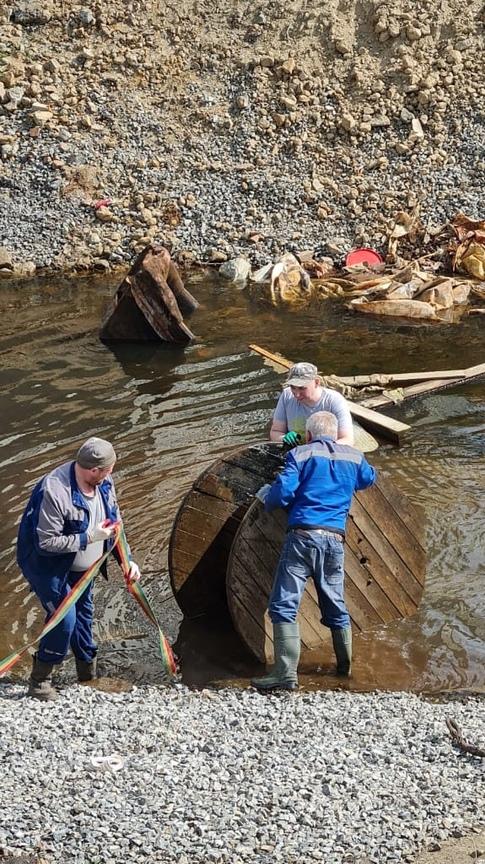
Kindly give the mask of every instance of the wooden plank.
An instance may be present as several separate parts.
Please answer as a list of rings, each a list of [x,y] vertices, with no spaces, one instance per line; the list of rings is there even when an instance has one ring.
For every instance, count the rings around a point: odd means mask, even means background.
[[[244,523],[251,527],[253,540],[240,556],[242,564],[251,571],[251,579],[262,580],[269,597],[273,576],[285,537],[287,518],[283,510],[267,515],[260,504],[248,496],[242,465],[256,466],[257,471],[248,470],[249,484],[254,481],[256,488],[274,478],[275,454],[280,465],[282,447],[276,444],[265,443],[239,449],[227,455],[231,461],[219,460],[203,472],[180,506],[171,535],[169,549],[169,570],[175,597],[185,614],[192,618],[220,608],[225,598],[226,569],[229,577],[228,562]],[[355,627],[364,629],[377,620],[387,623],[396,608],[395,617],[414,613],[421,597],[424,572],[424,536],[420,517],[406,498],[385,478],[378,477],[379,496],[369,490],[358,494],[349,518],[346,549],[352,552],[345,564],[348,600]],[[308,626],[308,644],[319,644],[326,637],[320,622],[320,612],[314,584],[310,580],[301,607]],[[264,477],[264,461],[265,451],[269,456],[269,469]],[[202,491],[204,484],[214,495]],[[315,639],[312,643],[310,629]]]
[[[346,537],[346,555],[348,550],[356,556],[359,561],[364,560],[363,566],[368,574],[368,579],[374,580],[396,610],[395,618],[408,616],[414,614],[416,610],[416,604],[404,589],[388,566],[356,524],[353,518],[349,517],[347,524]]]
[[[485,363],[479,364],[468,368],[464,370],[467,381],[472,380],[483,377],[485,377]]]
[[[378,624],[382,623],[381,619],[363,594],[358,589],[351,579],[348,579],[345,586],[345,600],[349,614],[353,623],[358,630],[363,631],[370,629]]]
[[[264,480],[253,475],[249,475],[242,470],[237,468],[237,466],[233,466],[233,470],[230,485],[226,478],[222,478],[217,474],[211,472],[205,473],[203,478],[194,485],[193,489],[210,497],[233,504],[237,506],[244,505],[248,505],[252,500],[256,491],[263,485]]]
[[[190,536],[204,541],[209,540],[213,540],[224,528],[232,534],[236,533],[240,520],[228,517],[221,519],[217,514],[211,515],[189,507],[186,507],[179,521],[178,530],[186,532]]]
[[[231,562],[233,553],[237,558],[239,562],[244,562],[242,577],[256,581],[258,588],[264,592],[267,604],[272,588],[275,574],[285,536],[284,531],[280,535],[280,542],[277,547],[271,546],[264,542],[252,542],[253,537],[252,532],[250,541],[242,534],[229,559],[228,570],[232,566]],[[310,595],[302,598],[300,613],[302,632],[306,634],[303,638],[308,647],[313,647],[322,641],[322,626],[320,622],[320,612],[317,598]],[[251,532],[258,528],[254,523]]]
[[[465,377],[466,370],[434,370],[436,371],[399,373],[371,373],[366,375],[344,376],[339,376],[339,379],[348,386],[363,387],[374,384],[379,377],[382,376],[388,379],[387,388],[394,385],[413,384],[438,379],[459,379]]]
[[[257,623],[248,615],[248,611],[243,602],[236,592],[231,595],[232,611],[232,615],[241,621],[241,628],[239,633],[244,644],[252,646],[252,652],[261,663],[272,663],[274,660],[274,652],[272,636],[272,629],[269,623],[264,628]],[[265,622],[267,617],[266,612]]]
[[[399,490],[389,479],[379,472],[379,479],[378,488],[401,521],[406,525],[423,550],[426,551],[426,517],[423,509],[418,505],[411,502],[408,497]],[[368,489],[361,499],[365,501]]]
[[[272,366],[280,367],[282,371],[288,370],[293,364],[292,362],[287,360],[282,354],[271,352],[255,344],[248,344],[249,349],[258,354],[270,362]]]
[[[347,400],[352,417],[355,417],[365,428],[369,428],[373,432],[375,432],[397,444],[399,444],[403,435],[411,428],[409,425],[374,411],[367,407],[367,402],[362,402],[358,403]]]
[[[175,519],[170,539],[168,559],[170,576],[175,598],[184,613],[190,617],[206,614],[213,606],[219,608],[221,600],[221,585],[224,581],[232,539],[242,517],[253,498],[253,494],[263,483],[273,481],[276,468],[284,461],[284,450],[281,444],[270,442],[259,442],[254,445],[244,447],[228,453],[204,470],[182,501]]]
[[[346,591],[350,580],[373,608],[379,620],[384,623],[389,623],[401,615],[400,611],[391,601],[385,593],[378,581],[373,576],[372,572],[361,563],[361,559],[354,551],[347,541],[345,551]]]
[[[235,503],[224,501],[217,497],[215,498],[193,488],[188,494],[184,500],[184,509],[190,508],[190,509],[211,517],[216,517],[222,521],[232,516],[237,511],[238,507]]]
[[[358,632],[415,613],[422,594],[422,587],[413,574],[412,567],[423,579],[424,551],[406,523],[394,509],[401,501],[421,537],[422,531],[418,517],[403,495],[386,479],[377,490],[379,494],[369,495],[370,489],[360,493],[348,521],[344,563],[345,569],[345,597],[354,630]],[[249,638],[254,625],[238,621],[238,616],[252,617],[251,595],[258,593],[256,617],[261,624],[263,612],[263,602],[268,600],[280,553],[286,537],[287,517],[283,510],[267,514],[257,500],[251,506],[242,520],[231,549],[226,580],[229,609],[236,628],[243,639]],[[313,580],[309,579],[306,584],[298,617],[305,647],[313,649],[324,642],[326,629],[321,626],[317,592]],[[243,604],[233,605],[231,598],[234,591]],[[248,648],[256,654],[261,642],[254,646],[246,642]],[[312,642],[311,630],[318,638]]]
[[[354,499],[352,510],[352,517],[360,530],[365,536],[381,559],[383,559],[393,576],[405,590],[409,597],[413,600],[415,607],[419,604],[422,593],[422,587],[420,583],[414,576],[412,572],[397,553],[378,525],[371,519],[358,501]]]
[[[266,479],[271,479],[275,473],[281,468],[285,461],[286,451],[282,444],[274,442],[265,442],[265,446],[256,445],[252,447],[249,454],[242,452],[229,455],[224,460],[227,465],[238,467],[250,475],[254,475],[254,482],[264,483]]]
[[[410,386],[402,387],[402,402],[432,392],[437,392],[463,384],[480,378],[485,377],[485,363],[459,370],[449,370],[409,373],[395,373],[391,376],[392,384],[402,384],[409,381],[414,382]],[[387,423],[391,418],[384,419],[385,415],[379,414],[375,409],[392,407],[397,403],[393,398],[382,393],[356,402],[348,400],[349,407],[353,417],[360,421],[365,428],[399,444],[402,436],[409,430],[411,426],[399,422]],[[249,344],[249,348],[263,357],[280,366],[282,371],[291,368],[292,362],[278,354],[273,353],[255,344]],[[369,376],[341,376],[342,382],[351,386],[357,383],[365,383],[373,377]]]
[[[423,548],[395,510],[389,506],[388,500],[376,483],[361,495],[357,495],[355,500],[360,503],[371,519],[379,526],[382,533],[387,539],[397,553],[409,568],[420,586],[424,586],[424,572],[426,557]]]
[[[233,557],[230,564],[234,572],[234,582],[238,596],[244,603],[250,617],[256,620],[261,624],[267,608],[270,591],[265,589],[255,576],[255,571],[247,566],[245,556],[248,547],[245,545],[244,552],[238,548]],[[324,636],[322,627],[318,624],[319,618],[314,615],[313,610],[308,608],[312,606],[311,598],[303,597],[299,613],[300,634],[303,646],[308,649],[316,647],[322,643]],[[228,598],[229,609],[231,606],[231,596],[229,593]],[[317,623],[317,627],[312,626],[312,620]]]
[[[438,379],[466,378],[471,374],[485,374],[485,364],[468,369],[450,370],[442,370],[401,373],[371,373],[366,375],[344,376],[339,376],[340,381],[349,386],[365,386],[371,384],[376,375],[383,375],[389,379],[389,384],[416,383]],[[270,361],[272,365],[279,366],[282,371],[289,369],[293,363],[280,354],[271,352],[255,344],[249,344],[249,349]]]
[[[406,387],[402,389],[403,402],[432,392],[438,392],[465,384],[478,379],[485,377],[485,364],[480,364],[463,370],[463,376],[459,378],[450,378],[445,376]],[[358,404],[372,409],[390,406],[395,404],[391,398],[387,397],[383,394],[367,398]]]

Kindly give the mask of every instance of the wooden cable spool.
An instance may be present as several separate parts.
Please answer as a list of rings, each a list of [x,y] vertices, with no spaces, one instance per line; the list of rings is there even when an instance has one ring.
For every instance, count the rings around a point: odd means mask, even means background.
[[[286,514],[281,510],[268,515],[253,495],[264,483],[271,482],[284,461],[285,449],[279,444],[265,442],[236,449],[212,464],[199,476],[183,500],[175,519],[169,546],[169,569],[174,596],[186,617],[193,618],[213,613],[220,615],[229,609],[235,628],[248,648],[262,661],[271,662],[273,652],[271,627],[266,610],[275,570],[286,531]],[[346,598],[355,633],[414,614],[421,600],[425,575],[424,520],[418,509],[387,479],[379,476],[376,486],[356,494],[347,524],[345,550]],[[328,637],[328,631],[322,626],[313,582],[309,581],[301,603],[300,615],[303,649],[313,649]]]
[[[419,606],[424,586],[426,559],[424,544],[424,521],[421,514],[389,480],[378,476],[377,483],[369,489],[356,494],[347,523],[345,546],[345,598],[355,633],[414,614]],[[226,585],[229,609],[235,628],[248,648],[261,662],[273,662],[272,626],[267,613],[267,605],[280,552],[286,537],[287,517],[283,510],[266,513],[262,504],[256,499],[242,519],[233,541],[228,564]],[[321,616],[314,582],[308,580],[298,616],[303,649],[314,649],[328,639],[329,631],[320,624]]]
[[[264,484],[273,481],[276,472],[284,463],[285,448],[280,444],[264,442],[236,449],[210,465],[198,478],[182,501],[175,519],[169,546],[169,569],[172,588],[177,603],[188,618],[193,618],[227,609],[226,602],[226,570],[232,543],[242,518],[253,501],[255,492]]]

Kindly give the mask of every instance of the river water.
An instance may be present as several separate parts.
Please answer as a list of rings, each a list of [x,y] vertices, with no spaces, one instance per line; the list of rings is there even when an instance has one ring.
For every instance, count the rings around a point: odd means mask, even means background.
[[[99,342],[97,331],[116,282],[89,278],[0,284],[0,372],[1,390],[0,479],[0,658],[38,632],[43,619],[36,600],[28,592],[15,564],[14,546],[18,521],[34,482],[54,466],[71,458],[80,443],[92,433],[113,441],[119,457],[115,476],[131,547],[144,572],[144,582],[170,637],[176,639],[186,682],[201,684],[212,680],[243,681],[256,669],[228,627],[182,624],[168,586],[165,551],[178,504],[200,471],[228,450],[264,438],[271,412],[280,389],[281,376],[246,348],[251,341],[291,358],[313,360],[324,373],[349,374],[461,368],[484,362],[483,320],[478,315],[458,325],[416,325],[358,317],[333,300],[304,311],[282,311],[253,304],[244,293],[210,275],[194,274],[186,284],[202,303],[189,324],[200,340],[185,350],[163,345],[126,345],[113,350]],[[485,683],[485,380],[401,405],[393,414],[413,428],[400,450],[386,443],[371,458],[426,513],[429,560],[425,593],[418,615],[361,636],[357,641],[352,687],[424,690],[481,689]],[[108,584],[99,580],[97,629],[101,657],[108,674],[139,681],[159,679],[153,637],[128,599],[115,567]],[[302,679],[309,686],[332,686],[332,679],[311,669]],[[25,674],[25,662],[14,671]]]

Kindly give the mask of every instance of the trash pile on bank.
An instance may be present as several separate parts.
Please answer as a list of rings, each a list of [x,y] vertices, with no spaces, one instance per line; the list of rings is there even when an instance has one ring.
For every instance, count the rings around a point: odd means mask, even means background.
[[[221,276],[249,289],[250,296],[273,305],[301,305],[331,297],[343,298],[352,311],[380,316],[447,322],[456,322],[465,314],[485,314],[485,308],[477,304],[485,303],[485,220],[474,220],[459,212],[451,222],[435,228],[423,224],[419,216],[419,209],[415,208],[411,213],[398,212],[388,227],[388,243],[385,258],[374,250],[354,250],[341,262],[328,257],[320,258],[309,250],[293,254],[288,252],[276,263],[271,262],[253,273],[247,260],[241,257],[223,264],[219,271]]]

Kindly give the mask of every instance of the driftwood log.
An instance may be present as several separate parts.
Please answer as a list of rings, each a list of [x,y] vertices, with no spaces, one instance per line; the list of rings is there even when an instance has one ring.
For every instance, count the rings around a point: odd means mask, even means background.
[[[184,322],[183,315],[189,314],[198,307],[198,302],[185,287],[178,271],[171,259],[168,250],[161,246],[149,245],[136,258],[130,270],[118,289],[101,328],[100,337],[105,342],[124,341],[151,341],[159,339],[172,343],[186,344],[196,338]]]
[[[472,744],[464,740],[461,730],[454,719],[450,718],[446,718],[446,724],[454,744],[463,752],[472,755],[485,758],[485,749]]]

